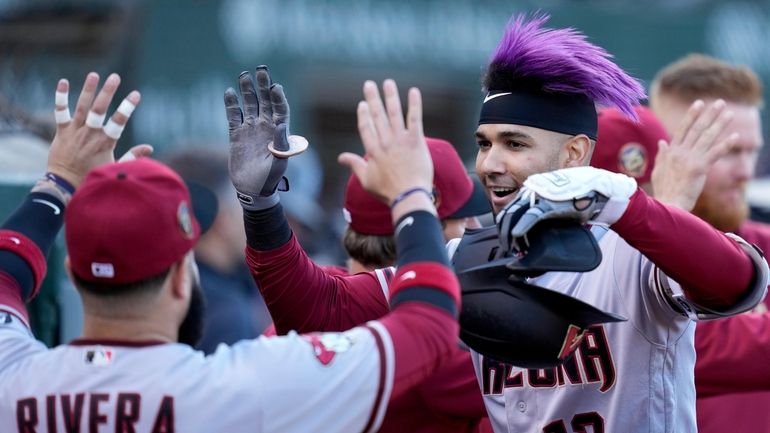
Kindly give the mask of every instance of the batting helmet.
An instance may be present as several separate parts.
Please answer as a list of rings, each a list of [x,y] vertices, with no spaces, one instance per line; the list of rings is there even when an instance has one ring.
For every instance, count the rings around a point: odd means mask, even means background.
[[[462,308],[460,316],[461,340],[476,351],[493,359],[524,368],[544,368],[556,366],[571,355],[581,339],[583,330],[594,324],[623,321],[623,317],[602,311],[573,297],[527,283],[525,278],[551,271],[585,272],[596,268],[601,261],[601,252],[593,235],[584,227],[574,222],[559,220],[544,220],[528,233],[531,247],[524,256],[511,256],[508,252],[500,251],[497,227],[493,226],[469,232],[463,237],[453,258],[453,264],[462,288]]]

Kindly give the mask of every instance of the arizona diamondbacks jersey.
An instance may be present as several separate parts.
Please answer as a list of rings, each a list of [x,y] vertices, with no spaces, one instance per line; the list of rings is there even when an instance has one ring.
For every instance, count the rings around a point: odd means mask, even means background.
[[[666,278],[672,287],[678,285],[658,272],[654,264],[612,231],[608,231],[599,239],[603,260],[598,268],[588,273],[550,272],[527,282],[575,297],[599,308],[626,317],[629,321],[593,326],[587,330],[574,356],[556,369],[523,369],[504,364],[474,352],[472,357],[487,408],[496,432],[585,433],[630,432],[695,432],[695,393],[693,371],[695,361],[694,340],[695,322],[673,309],[663,293],[660,278]]]
[[[390,391],[388,379],[392,380],[393,354],[388,332],[377,321],[344,333],[300,335],[245,341],[230,347],[222,345],[208,357],[184,344],[131,345],[114,342],[78,342],[50,350],[35,340],[19,316],[0,311],[0,411],[0,431],[5,433],[64,432],[172,433],[177,432],[358,432],[368,425],[374,430],[384,414]],[[382,346],[378,345],[372,330],[379,335]],[[319,410],[319,401],[323,401],[323,410]]]

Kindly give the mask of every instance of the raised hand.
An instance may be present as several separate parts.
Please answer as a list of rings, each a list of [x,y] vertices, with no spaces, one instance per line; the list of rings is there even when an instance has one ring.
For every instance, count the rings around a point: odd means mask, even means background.
[[[708,171],[714,163],[728,152],[730,148],[739,138],[737,132],[721,139],[722,133],[733,117],[733,113],[725,108],[725,102],[720,99],[707,106],[703,101],[697,100],[690,107],[669,144],[661,140],[651,176],[654,197],[661,202],[675,206],[690,212],[703,189]]]
[[[496,218],[498,226],[501,246],[507,251],[525,251],[528,246],[526,235],[537,223],[543,220],[556,218],[573,220],[583,223],[594,223],[611,225],[619,219],[626,210],[631,196],[637,189],[636,180],[625,175],[587,166],[568,168],[532,175],[527,178],[517,196]]]
[[[266,209],[275,205],[279,199],[277,192],[280,183],[284,183],[284,175],[289,157],[300,153],[307,148],[307,140],[298,136],[289,136],[289,106],[280,84],[272,84],[267,66],[259,66],[256,70],[257,88],[248,72],[243,72],[239,77],[239,84],[243,105],[243,110],[234,89],[229,88],[225,91],[224,100],[229,129],[230,155],[229,166],[230,176],[242,206],[250,210]]]
[[[126,124],[141,98],[139,92],[135,90],[129,93],[104,126],[107,110],[121,81],[118,74],[110,74],[98,94],[99,76],[94,71],[87,75],[77,103],[74,116],[70,117],[68,100],[69,90],[69,82],[64,78],[57,83],[55,117],[57,125],[56,134],[52,142],[48,157],[47,171],[68,181],[73,187],[77,187],[93,167],[114,162],[114,148]],[[138,155],[147,155],[153,150],[145,144],[132,148],[132,152]]]
[[[349,166],[366,190],[379,197],[390,206],[400,194],[415,188],[432,191],[433,177],[433,165],[424,137],[422,121],[422,104],[420,92],[415,88],[409,89],[407,120],[405,125],[396,83],[392,80],[385,80],[383,84],[384,105],[375,82],[367,81],[364,85],[363,90],[365,101],[359,102],[357,112],[359,133],[366,153],[366,159],[353,153],[342,153],[338,159],[341,164]]]

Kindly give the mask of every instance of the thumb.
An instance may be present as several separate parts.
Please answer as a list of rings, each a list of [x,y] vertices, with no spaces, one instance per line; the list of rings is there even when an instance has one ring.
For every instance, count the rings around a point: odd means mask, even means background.
[[[286,151],[290,150],[290,147],[288,133],[288,126],[285,122],[276,126],[274,133],[274,143],[273,148],[278,151]]]
[[[359,180],[363,186],[364,182],[363,179],[367,170],[368,164],[366,160],[360,156],[356,154],[348,152],[343,152],[338,157],[338,162],[342,165],[348,167]]]
[[[140,144],[135,146],[134,146],[119,159],[118,162],[125,162],[144,157],[148,157],[152,155],[154,149],[151,145],[147,144]]]

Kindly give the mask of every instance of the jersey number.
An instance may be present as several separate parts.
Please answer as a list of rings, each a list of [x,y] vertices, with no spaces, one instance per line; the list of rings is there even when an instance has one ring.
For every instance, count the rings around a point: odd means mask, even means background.
[[[587,413],[582,413],[574,415],[570,423],[573,433],[604,433],[604,419],[596,412],[591,412]],[[564,420],[557,420],[550,423],[543,428],[543,433],[569,433],[566,427]]]

